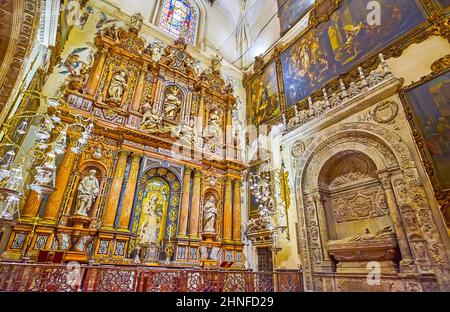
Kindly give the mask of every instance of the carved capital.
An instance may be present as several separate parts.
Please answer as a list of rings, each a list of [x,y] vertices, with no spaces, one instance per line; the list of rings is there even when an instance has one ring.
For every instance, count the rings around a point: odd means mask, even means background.
[[[194,178],[197,179],[201,179],[202,175],[202,173],[199,169],[195,169]]]
[[[135,163],[140,162],[141,158],[142,160],[143,154],[139,153],[133,153],[132,156],[132,162]]]
[[[391,179],[391,175],[387,172],[381,172],[380,174],[379,172],[379,176],[381,183],[382,181],[382,185],[385,190],[392,190],[393,188],[392,189]]]
[[[122,159],[127,159],[130,153],[130,152],[125,150],[121,150],[119,154],[119,160]]]
[[[185,176],[190,176],[190,175],[194,169],[190,168],[191,167],[186,167],[184,173]]]

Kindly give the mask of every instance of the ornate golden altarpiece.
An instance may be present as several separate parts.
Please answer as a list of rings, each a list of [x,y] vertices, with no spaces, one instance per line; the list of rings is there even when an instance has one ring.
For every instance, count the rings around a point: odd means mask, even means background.
[[[145,43],[139,34],[143,22],[135,15],[130,25],[121,28],[113,25],[98,33],[94,41],[98,49],[93,64],[83,68],[79,76],[71,75],[61,91],[62,97],[69,105],[63,111],[63,121],[71,122],[77,114],[93,121],[95,136],[89,139],[89,146],[77,156],[77,142],[71,142],[67,152],[60,164],[56,180],[56,191],[47,198],[40,198],[33,192],[29,193],[18,223],[13,228],[3,259],[15,261],[25,259],[36,261],[41,251],[64,252],[66,261],[114,264],[135,264],[198,267],[230,266],[235,269],[243,268],[243,244],[241,238],[241,189],[243,164],[241,159],[238,136],[232,129],[232,112],[236,103],[232,88],[221,76],[220,61],[214,60],[209,68],[201,73],[196,61],[187,50],[187,46],[182,37],[163,49]],[[94,170],[99,187],[98,194],[86,216],[77,214],[80,183]],[[158,234],[157,241],[142,243],[144,236],[141,232],[143,208],[153,200],[161,213],[156,215]],[[156,184],[165,192],[158,200],[148,199]],[[204,221],[205,206],[217,209]]]

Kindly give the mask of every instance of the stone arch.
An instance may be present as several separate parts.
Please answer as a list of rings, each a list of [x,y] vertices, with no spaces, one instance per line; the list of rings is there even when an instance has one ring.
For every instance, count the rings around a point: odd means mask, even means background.
[[[147,173],[151,170],[153,169],[164,168],[176,175],[177,180],[181,182],[183,179],[180,169],[168,163],[152,162],[151,163],[145,166],[142,172],[142,176],[143,175]]]
[[[348,149],[331,155],[325,162],[319,165],[318,184],[313,194],[320,197],[321,203],[316,205],[316,209],[323,209],[324,220],[317,220],[323,222],[327,229],[329,240],[337,240],[363,233],[364,229],[370,229],[373,233],[382,227],[392,226],[392,221],[389,214],[389,208],[386,203],[386,198],[378,172],[377,166],[372,158],[361,151]]]
[[[89,161],[86,161],[81,164],[80,165],[78,170],[80,173],[84,172],[87,168],[92,167],[93,167],[99,170],[100,172],[100,176],[102,177],[106,177],[107,175],[107,169],[104,163],[97,161],[87,160]]]
[[[81,180],[86,176],[91,169],[95,169],[97,172],[96,176],[99,182],[99,194],[96,199],[94,204],[89,213],[92,218],[99,218],[100,208],[101,204],[101,200],[106,190],[107,180],[108,175],[106,166],[101,162],[93,160],[86,160],[79,165],[77,170],[75,174],[75,180],[73,186],[73,194],[75,194],[75,198],[68,208],[69,215],[72,215],[75,211],[77,203],[76,197],[78,186]]]
[[[413,159],[411,154],[406,145],[398,135],[386,129],[379,126],[367,123],[348,123],[334,128],[324,133],[317,138],[308,146],[303,154],[298,160],[298,168],[296,174],[302,182],[305,175],[305,168],[308,168],[313,158],[321,157],[321,162],[325,162],[329,153],[324,154],[324,150],[329,146],[334,144],[333,149],[335,153],[349,148],[360,151],[372,157],[377,166],[378,170],[389,169],[396,167],[403,169],[410,166]],[[299,184],[295,187],[303,187],[306,183]],[[386,155],[390,158],[390,162],[386,162]],[[373,142],[372,146],[367,145],[368,141]],[[382,154],[379,148],[385,148]],[[340,140],[339,144],[335,143]]]
[[[182,183],[177,172],[168,167],[155,163],[146,168],[140,176],[139,186],[137,198],[136,198],[133,211],[133,233],[137,233],[142,210],[142,205],[147,191],[146,186],[156,179],[159,179],[168,185],[169,189],[168,199],[167,215],[164,226],[165,230],[163,236],[164,240],[168,240],[170,236],[173,239],[177,234],[179,214],[181,203],[181,196],[180,198]],[[171,228],[174,228],[175,233],[169,233]]]
[[[296,180],[295,185],[296,191],[297,210],[299,221],[299,230],[301,242],[303,263],[303,269],[305,273],[305,283],[307,288],[314,289],[313,275],[317,266],[327,262],[332,263],[321,241],[328,241],[327,230],[323,228],[324,210],[321,206],[321,198],[317,199],[319,187],[319,175],[323,167],[333,156],[343,152],[350,151],[364,154],[372,160],[379,173],[397,174],[403,176],[403,171],[416,168],[410,151],[398,135],[377,125],[366,123],[349,123],[328,129],[322,133],[312,141],[303,153],[297,157]],[[420,180],[417,174],[416,181],[420,184]]]

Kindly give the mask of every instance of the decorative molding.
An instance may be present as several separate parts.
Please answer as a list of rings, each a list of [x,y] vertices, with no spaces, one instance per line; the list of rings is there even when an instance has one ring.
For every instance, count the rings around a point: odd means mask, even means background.
[[[16,42],[10,41],[7,52],[2,62],[3,63],[2,67],[7,68],[6,74],[5,75],[0,82],[0,110],[7,109],[5,106],[8,102],[8,100],[14,89],[18,88],[21,81],[20,77],[23,73],[23,65],[33,43],[36,29],[36,24],[39,19],[40,1],[36,0],[26,0],[20,1],[8,0],[9,3],[14,4],[15,9],[13,13],[20,22],[12,25],[12,33],[10,34],[10,38],[17,38]],[[22,3],[19,6],[16,2]],[[2,116],[5,116],[4,111]]]
[[[288,42],[279,45],[274,48],[272,54],[262,63],[257,66],[254,72],[245,74],[243,80],[244,87],[248,90],[251,81],[262,72],[256,69],[264,68],[274,61],[280,70],[276,73],[279,86],[278,90],[280,95],[281,113],[277,118],[273,118],[266,122],[270,125],[281,123],[284,115],[288,119],[293,117],[295,113],[295,107],[287,108],[285,94],[280,55],[308,32],[320,24],[328,21],[330,17],[342,4],[345,0],[317,0],[310,12],[310,18],[308,27]],[[415,43],[419,43],[427,39],[429,36],[436,35],[444,37],[450,40],[449,15],[447,10],[441,10],[435,1],[431,0],[420,0],[420,4],[428,17],[428,20],[423,23],[414,30],[400,37],[393,43],[379,51],[387,59],[392,57],[397,58],[401,56],[404,50]],[[349,71],[340,75],[336,74],[335,78],[326,83],[322,86],[331,94],[340,91],[340,78],[346,83],[353,81],[359,76],[358,67],[360,67],[366,72],[372,72],[380,65],[380,61],[375,54],[363,59]],[[318,88],[311,96],[314,100],[323,100],[322,88]],[[296,105],[300,107],[307,107],[309,101],[305,98]]]
[[[431,73],[428,75],[423,77],[417,82],[407,87],[402,88],[399,92],[399,95],[412,131],[415,142],[421,155],[422,161],[428,175],[437,199],[440,203],[442,212],[445,213],[450,205],[450,189],[445,189],[438,180],[435,174],[436,170],[434,166],[429,152],[423,136],[418,125],[414,111],[411,105],[406,101],[406,93],[433,80],[438,77],[450,71],[450,55],[448,55],[434,62],[431,66]]]

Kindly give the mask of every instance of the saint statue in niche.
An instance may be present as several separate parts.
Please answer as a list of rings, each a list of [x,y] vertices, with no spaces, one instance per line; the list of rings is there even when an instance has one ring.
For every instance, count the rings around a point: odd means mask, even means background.
[[[79,185],[78,188],[77,204],[76,215],[87,216],[88,211],[91,209],[95,201],[95,200],[99,193],[99,183],[96,177],[97,171],[95,170],[90,170],[89,175],[82,180]]]
[[[175,120],[181,107],[182,103],[179,90],[176,86],[172,86],[174,87],[169,87],[166,92],[166,95],[164,101],[164,114],[165,118],[171,120]]]
[[[205,138],[210,139],[218,139],[221,137],[222,133],[222,128],[221,126],[222,118],[218,109],[217,108],[213,108],[210,112],[209,117],[208,127],[206,133]]]
[[[162,116],[159,114],[157,104],[155,103],[152,109],[149,104],[145,104],[142,109],[143,109],[143,113],[144,113],[141,125],[140,124],[140,129],[148,131],[157,130],[161,129],[162,123]]]
[[[194,145],[195,143],[195,130],[194,125],[195,127],[194,119],[190,119],[189,122],[183,122],[178,126],[174,128],[172,133],[175,137],[179,139],[179,143],[189,145]]]
[[[220,73],[221,71],[223,58],[218,54],[217,53],[213,59],[212,59],[211,63],[211,67],[213,71],[213,72]]]
[[[215,233],[216,231],[216,219],[217,215],[216,200],[214,196],[212,195],[211,194],[205,204],[203,211],[203,218],[204,224],[203,231],[206,233]]]
[[[140,230],[140,245],[144,245],[157,244],[159,243],[159,230],[160,226],[159,221],[160,219],[159,214],[159,210],[160,205],[158,196],[156,194],[152,194],[149,201],[144,205],[143,210],[143,218]]]
[[[108,92],[109,100],[117,104],[121,102],[124,93],[127,88],[128,79],[127,78],[126,72],[122,70],[114,75],[111,81]]]
[[[217,109],[213,109],[210,114],[209,123],[211,125],[220,126],[221,121],[221,117],[219,111]]]

